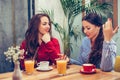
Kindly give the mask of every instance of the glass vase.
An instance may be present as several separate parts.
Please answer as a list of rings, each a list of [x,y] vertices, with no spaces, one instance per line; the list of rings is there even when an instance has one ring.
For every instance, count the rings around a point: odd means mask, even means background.
[[[12,80],[22,80],[22,74],[20,69],[20,65],[19,61],[15,62],[14,63],[14,70],[12,78]]]

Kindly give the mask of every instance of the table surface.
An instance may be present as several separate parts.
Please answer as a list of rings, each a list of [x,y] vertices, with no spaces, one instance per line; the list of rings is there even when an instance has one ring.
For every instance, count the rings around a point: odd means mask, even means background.
[[[66,75],[62,76],[59,76],[56,68],[54,67],[53,66],[53,70],[45,72],[35,70],[33,74],[29,75],[27,75],[23,70],[22,72],[23,76],[22,74],[23,78],[22,76],[23,79],[21,80],[120,80],[120,72],[110,71],[112,72],[104,72],[99,69],[96,70],[96,73],[92,74],[86,74],[80,73],[80,69],[83,67],[76,65],[69,65],[69,69],[68,67]],[[9,73],[4,73],[0,74],[0,80],[12,80],[12,72],[7,72]]]

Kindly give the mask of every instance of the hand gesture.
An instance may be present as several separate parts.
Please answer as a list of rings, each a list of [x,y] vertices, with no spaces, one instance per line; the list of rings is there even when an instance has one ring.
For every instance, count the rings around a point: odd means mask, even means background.
[[[118,30],[119,27],[117,25],[113,31],[112,22],[112,21],[109,17],[108,19],[104,25],[103,24],[103,29],[104,41],[110,41],[113,36]]]
[[[42,40],[46,43],[50,41],[50,35],[51,34],[47,33],[43,35]]]
[[[25,52],[23,48],[22,50],[20,50],[19,60],[20,59],[24,59],[24,52]]]
[[[69,62],[69,59],[67,55],[60,53],[62,54],[58,54],[59,58],[55,59],[58,60],[56,59],[61,60],[67,60],[65,61]]]

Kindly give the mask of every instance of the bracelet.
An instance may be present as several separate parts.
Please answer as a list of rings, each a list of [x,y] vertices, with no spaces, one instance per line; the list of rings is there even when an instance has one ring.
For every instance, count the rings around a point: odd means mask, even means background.
[[[110,41],[105,41],[106,43],[110,43]]]

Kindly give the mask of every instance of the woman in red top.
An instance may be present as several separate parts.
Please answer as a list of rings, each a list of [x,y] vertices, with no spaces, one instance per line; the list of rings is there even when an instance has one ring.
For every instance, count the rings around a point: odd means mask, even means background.
[[[23,58],[33,58],[33,57],[35,54],[36,52],[37,54],[35,58],[36,62],[45,61],[49,61],[51,65],[52,64],[55,63],[55,59],[59,57],[60,49],[59,43],[57,39],[56,38],[52,38],[51,35],[51,24],[50,17],[46,14],[37,14],[35,15],[34,15],[30,21],[28,28],[25,34],[25,39],[21,44],[20,49],[24,49],[25,51],[25,53],[28,52],[26,53],[28,54],[24,54],[25,57]],[[19,61],[21,62],[21,68],[24,69],[24,60]]]

